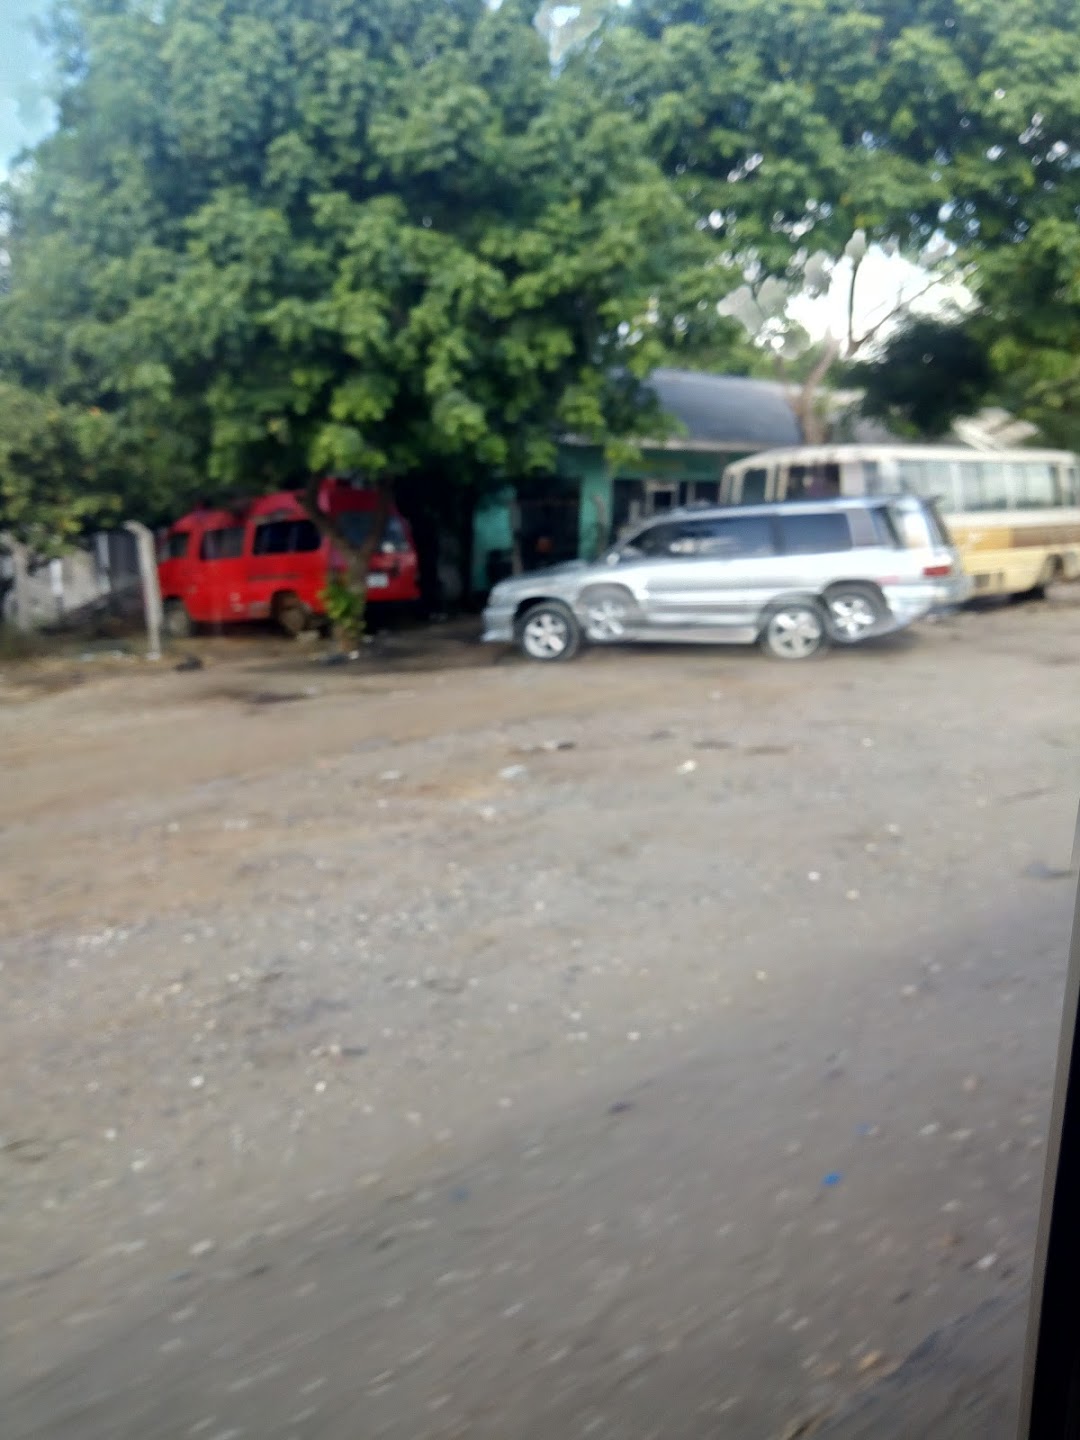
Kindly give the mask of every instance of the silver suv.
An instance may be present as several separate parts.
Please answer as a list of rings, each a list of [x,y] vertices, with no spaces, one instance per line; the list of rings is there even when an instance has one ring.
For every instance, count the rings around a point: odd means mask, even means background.
[[[484,641],[517,644],[528,658],[548,662],[570,659],[586,641],[601,644],[642,641],[760,643],[765,652],[782,660],[806,660],[830,643],[851,644],[910,625],[935,608],[961,603],[971,588],[941,518],[930,503],[909,495],[671,511],[647,524],[592,563],[576,561],[504,580],[492,589],[484,615]]]

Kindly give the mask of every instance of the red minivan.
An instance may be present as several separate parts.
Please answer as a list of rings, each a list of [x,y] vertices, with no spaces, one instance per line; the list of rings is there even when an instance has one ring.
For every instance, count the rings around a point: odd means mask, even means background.
[[[189,635],[195,625],[273,618],[287,633],[296,634],[326,614],[322,596],[330,571],[344,568],[344,559],[321,534],[295,492],[282,491],[226,509],[198,508],[169,527],[160,544],[158,571],[167,632],[175,638]],[[367,593],[370,601],[405,603],[419,600],[417,554],[407,522],[391,507],[380,548],[371,559]],[[355,544],[362,544],[373,524],[377,496],[373,491],[331,478],[320,483],[319,508],[332,516]]]

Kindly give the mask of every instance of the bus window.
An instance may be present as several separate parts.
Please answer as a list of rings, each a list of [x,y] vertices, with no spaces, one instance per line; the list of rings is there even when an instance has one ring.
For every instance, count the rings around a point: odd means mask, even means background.
[[[924,498],[941,502],[949,509],[954,504],[953,489],[952,466],[948,461],[931,460],[926,462],[926,487]]]
[[[861,462],[864,491],[868,494],[878,494],[882,491],[880,467],[878,461],[865,459]]]
[[[828,498],[840,496],[840,475],[839,466],[833,462],[818,461],[808,464],[793,464],[790,468],[784,498],[794,500],[808,498]]]
[[[741,503],[748,504],[762,503],[766,500],[767,478],[767,470],[763,467],[757,467],[746,470],[743,475],[740,498]]]
[[[1008,506],[1005,466],[1000,462],[974,461],[963,460],[959,466],[961,508],[966,511],[1005,510]]]
[[[1014,505],[1020,508],[1052,508],[1057,502],[1056,490],[1052,468],[1046,462],[1016,462],[1008,466]]]
[[[839,465],[834,462],[826,462],[816,466],[811,492],[816,497],[827,497],[831,498],[839,496],[841,492],[840,469]]]
[[[937,460],[917,460],[909,458],[898,458],[896,462],[898,479],[902,489],[929,500],[939,500],[951,507],[953,502],[952,485],[952,470],[949,462]]]
[[[898,457],[896,461],[896,471],[900,490],[922,496],[926,495],[926,466],[924,461]]]
[[[1075,505],[1080,504],[1080,473],[1075,466],[1062,466],[1059,471],[1062,499],[1062,503],[1066,505]]]
[[[998,509],[1009,508],[1009,499],[1006,466],[1000,462],[979,462],[979,469],[983,500],[983,509]]]

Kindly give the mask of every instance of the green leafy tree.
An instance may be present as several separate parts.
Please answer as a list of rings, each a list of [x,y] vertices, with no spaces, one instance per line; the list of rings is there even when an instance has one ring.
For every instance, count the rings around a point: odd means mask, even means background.
[[[1020,309],[1046,317],[1046,296],[1069,293],[1069,242],[1080,208],[1080,91],[1075,78],[1075,46],[1080,27],[1080,0],[858,0],[637,0],[630,6],[609,4],[599,33],[592,30],[572,61],[612,103],[620,104],[646,128],[654,154],[755,298],[769,281],[782,282],[790,295],[813,288],[818,257],[838,258],[854,234],[913,258],[947,241],[950,266],[979,266],[987,318],[1000,314],[998,362],[1002,368],[1024,357],[1022,383],[1033,385],[1031,404],[1047,420],[1071,407],[1067,354],[1080,348],[1071,311],[1058,312],[1055,338],[1033,333]],[[856,352],[838,336],[837,356]]]
[[[101,486],[102,475],[94,460],[108,444],[108,423],[103,417],[60,404],[54,397],[0,382],[0,542],[6,537],[25,546],[38,558],[52,558],[76,535],[87,521],[99,519],[115,510],[116,498]]]
[[[884,421],[897,432],[920,438],[937,438],[946,434],[955,418],[975,414],[993,390],[994,374],[989,352],[969,320],[956,316],[944,318],[917,316],[891,335],[875,358],[849,367],[846,379],[863,390],[862,413]]]
[[[663,357],[737,343],[736,327],[716,314],[717,256],[680,194],[649,157],[639,130],[574,78],[553,72],[546,47],[523,0],[443,0],[166,0],[154,9],[106,0],[70,0],[53,32],[65,76],[59,129],[23,166],[8,189],[9,285],[0,305],[0,374],[69,405],[99,408],[111,427],[124,504],[155,515],[208,477],[222,491],[271,486],[321,472],[366,475],[384,499],[403,475],[512,477],[551,467],[560,431],[602,440],[640,429],[647,400],[639,382]],[[315,510],[351,559],[351,583],[360,590],[380,526],[358,550]]]
[[[1001,250],[980,268],[978,292],[982,307],[979,317],[980,332],[989,345],[995,373],[995,396],[1005,407],[1036,425],[1045,441],[1080,450],[1080,236],[1075,221],[1047,219],[1036,224],[1015,251]]]

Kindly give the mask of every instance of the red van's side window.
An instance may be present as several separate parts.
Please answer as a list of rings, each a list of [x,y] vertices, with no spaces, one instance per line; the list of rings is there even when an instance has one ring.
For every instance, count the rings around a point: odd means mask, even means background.
[[[317,527],[310,520],[283,520],[259,525],[255,531],[253,549],[255,555],[314,552],[320,548],[321,540]]]
[[[200,548],[200,559],[205,561],[238,558],[243,554],[245,529],[241,526],[208,530],[203,536]]]
[[[186,532],[179,532],[175,531],[166,536],[161,548],[161,560],[181,559],[186,555],[190,540],[190,534]]]

